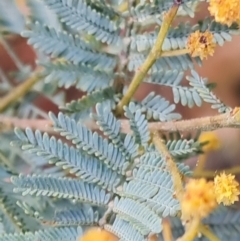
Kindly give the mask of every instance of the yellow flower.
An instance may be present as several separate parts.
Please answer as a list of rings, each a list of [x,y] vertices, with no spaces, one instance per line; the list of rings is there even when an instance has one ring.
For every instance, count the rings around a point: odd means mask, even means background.
[[[229,26],[234,22],[240,20],[240,1],[238,0],[210,0],[209,8],[208,8],[211,15],[214,16],[215,20],[220,23],[225,24]]]
[[[199,137],[198,141],[201,143],[208,142],[208,143],[203,146],[202,149],[205,152],[213,151],[214,150],[218,150],[221,146],[220,140],[218,136],[217,136],[215,132],[203,132]]]
[[[100,228],[91,228],[78,240],[81,241],[117,241],[120,239],[117,237],[113,234],[105,230],[103,230]]]
[[[213,55],[216,44],[214,42],[214,37],[212,33],[208,31],[204,32],[200,32],[198,29],[197,31],[189,35],[187,43],[187,48],[192,56],[193,57],[199,56],[202,59],[207,58],[208,55]]]
[[[216,198],[218,203],[222,203],[226,206],[233,204],[234,202],[239,200],[239,199],[238,195],[240,194],[239,187],[238,188],[239,184],[235,179],[235,176],[230,174],[226,175],[225,173],[220,173],[222,174],[218,175],[214,178],[214,187]]]
[[[208,182],[204,179],[203,178],[199,179],[191,179],[186,185],[186,189],[181,202],[181,207],[184,220],[185,219],[189,219],[192,217],[204,218],[208,216],[212,210],[216,208],[217,204],[214,192],[214,187],[213,182]]]

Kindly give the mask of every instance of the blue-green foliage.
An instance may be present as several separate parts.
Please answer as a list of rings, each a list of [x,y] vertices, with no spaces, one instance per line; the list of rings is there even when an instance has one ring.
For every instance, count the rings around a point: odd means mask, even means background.
[[[105,225],[105,229],[113,233],[117,236],[120,237],[120,240],[127,240],[132,241],[136,240],[143,241],[145,240],[143,235],[141,235],[139,231],[126,221],[117,216],[115,220],[114,221],[113,225]]]
[[[110,110],[102,105],[98,104],[96,106],[97,115],[93,115],[94,118],[99,126],[99,129],[104,132],[103,133],[109,137],[114,145],[118,146],[125,157],[127,159],[137,156],[138,145],[135,142],[135,137],[129,134],[126,135],[124,139],[122,138],[121,137],[120,128],[121,130],[121,123],[113,114]]]
[[[136,142],[140,144],[141,146],[145,147],[147,144],[150,138],[150,133],[148,129],[148,123],[145,117],[142,113],[140,109],[139,109],[134,113],[128,108],[126,106],[125,111],[125,115],[130,121],[130,125],[132,132],[133,130],[134,135],[136,138]]]
[[[62,22],[64,22],[72,28],[77,31],[84,31],[87,33],[96,37],[96,39],[109,44],[113,43],[117,43],[120,41],[119,34],[119,27],[116,21],[113,20],[114,18],[119,17],[116,11],[104,2],[102,1],[73,0],[43,0],[60,18]]]
[[[59,87],[63,87],[68,88],[71,86],[75,86],[83,91],[91,92],[95,90],[106,88],[112,84],[114,77],[112,71],[97,70],[99,69],[94,70],[93,66],[89,66],[82,64],[75,65],[67,62],[65,63],[58,62],[54,63],[50,62],[41,64],[45,69],[46,78],[45,79],[46,83],[54,82],[57,81]]]
[[[236,25],[229,28],[225,25],[222,25],[214,21],[210,21],[210,19],[205,19],[205,20],[193,26],[190,25],[190,23],[181,23],[175,28],[169,29],[168,35],[164,41],[162,49],[165,51],[169,51],[178,49],[185,49],[188,36],[192,33],[199,30],[203,33],[207,29],[214,35],[214,39],[217,44],[223,45],[225,41],[231,41],[232,37],[230,32],[236,30]],[[132,37],[131,45],[131,49],[140,52],[150,50],[156,39],[159,28],[157,30],[151,33],[147,34],[137,35]]]
[[[27,150],[32,153],[34,153],[47,159],[50,164],[55,164],[62,167],[63,169],[67,169],[70,173],[75,175],[90,183],[96,183],[101,186],[110,190],[119,183],[120,176],[115,172],[114,172],[101,162],[100,162],[95,158],[82,153],[73,147],[69,147],[65,142],[64,144],[61,140],[57,140],[54,136],[50,138],[47,133],[42,134],[38,131],[32,132],[32,130],[27,127],[25,135],[20,129],[16,129],[16,133],[21,141],[13,142],[13,144],[21,146],[22,150]]]
[[[91,46],[79,37],[68,34],[64,32],[58,31],[53,28],[47,26],[43,26],[37,22],[29,27],[33,30],[27,30],[22,33],[23,36],[28,38],[28,43],[32,45],[35,48],[40,50],[45,53],[50,55],[53,57],[59,57],[71,61],[75,64],[81,64],[79,63],[89,64],[93,66],[98,66],[106,68],[112,68],[116,65],[116,61],[111,57],[105,54],[94,51]]]
[[[101,90],[92,92],[92,93],[82,97],[82,98],[78,100],[74,100],[64,106],[60,107],[62,111],[69,114],[80,113],[92,108],[93,107],[98,103],[104,103],[104,104],[109,101],[111,101],[112,102],[114,98],[114,91],[112,87],[111,87]]]
[[[76,121],[65,116],[60,112],[57,119],[52,113],[51,118],[54,123],[54,127],[56,131],[60,132],[60,134],[71,140],[71,141],[78,149],[86,151],[89,155],[94,154],[108,166],[119,173],[124,174],[129,163],[124,157],[123,153],[117,147],[101,136],[96,132],[93,133],[92,131],[84,126],[80,123],[76,123]]]
[[[187,78],[191,86],[193,86],[196,90],[201,98],[207,103],[210,103],[212,108],[215,109],[219,109],[217,110],[221,113],[224,113],[230,111],[231,109],[232,108],[228,107],[219,100],[211,91],[206,85],[207,83],[207,79],[202,79],[193,69],[191,72],[192,76],[187,76]]]
[[[240,236],[239,231],[240,213],[236,210],[220,206],[217,210],[212,213],[208,218],[203,220],[203,223],[209,227],[212,232],[215,233],[219,240],[231,240],[238,241]],[[184,228],[182,224],[180,219],[176,218],[170,218],[170,220],[172,231],[173,237],[176,238],[184,234]],[[203,236],[196,238],[193,240],[200,241],[208,241],[209,239]],[[160,236],[158,241],[164,241],[162,236]]]
[[[88,202],[97,205],[105,205],[109,202],[110,194],[108,194],[102,189],[95,185],[86,183],[79,180],[67,178],[57,178],[49,176],[40,175],[26,176],[21,175],[18,177],[12,177],[12,181],[16,187],[14,192],[20,192],[24,195],[30,194],[40,196],[38,195],[46,196],[50,196],[58,198],[70,198],[83,201],[84,202]]]
[[[3,235],[0,237],[0,241],[40,241],[47,240],[52,241],[61,240],[76,241],[77,237],[81,236],[82,232],[82,230],[78,228],[74,227],[65,227],[63,228],[46,228],[48,229],[38,231],[34,233],[33,232],[29,232],[24,234],[15,234]]]
[[[156,233],[162,241],[162,219],[170,218],[174,238],[181,236],[184,231],[181,221],[177,218],[181,211],[180,204],[176,198],[171,174],[166,163],[166,157],[161,154],[151,142],[150,124],[173,124],[183,117],[176,111],[176,104],[190,107],[202,105],[205,101],[221,113],[231,110],[213,94],[208,83],[193,70],[196,62],[201,65],[200,59],[191,57],[186,51],[186,42],[189,34],[197,30],[204,31],[208,29],[213,33],[215,42],[220,45],[229,40],[236,29],[235,25],[229,27],[218,24],[207,19],[194,26],[188,24],[180,24],[175,28],[171,28],[162,46],[162,57],[157,60],[143,80],[149,84],[161,85],[172,90],[174,104],[163,94],[151,92],[141,100],[131,99],[130,103],[124,107],[124,120],[115,115],[115,106],[125,94],[125,86],[132,77],[132,72],[140,71],[156,39],[158,29],[145,32],[147,23],[151,30],[156,24],[161,25],[163,14],[172,7],[174,0],[137,1],[123,12],[119,12],[118,5],[125,1],[85,0],[28,0],[31,22],[22,34],[34,48],[48,56],[37,63],[43,68],[42,74],[45,80],[45,89],[52,86],[68,88],[73,86],[88,94],[61,106],[59,114],[50,113],[53,134],[27,128],[23,130],[16,128],[15,133],[18,139],[13,141],[9,155],[0,152],[0,241],[75,241],[82,236],[85,227],[101,226],[115,234],[123,241],[146,241],[149,235]],[[183,139],[179,134],[173,138],[164,138],[166,146],[182,176],[192,176],[192,171],[183,162],[186,158],[201,152],[201,146],[195,139],[189,138]],[[239,212],[220,209],[204,221],[216,234],[222,240],[229,240],[231,235],[239,234]],[[20,32],[22,22],[11,22],[5,13],[0,16],[0,31]],[[181,9],[191,16],[195,13],[192,5],[199,0],[182,0]],[[190,86],[180,86],[185,77],[185,70],[191,70],[191,76],[186,77]],[[24,167],[18,171],[17,163],[20,159],[26,162]],[[11,157],[17,150],[22,154],[21,158]],[[195,239],[201,241],[206,240],[202,237]]]

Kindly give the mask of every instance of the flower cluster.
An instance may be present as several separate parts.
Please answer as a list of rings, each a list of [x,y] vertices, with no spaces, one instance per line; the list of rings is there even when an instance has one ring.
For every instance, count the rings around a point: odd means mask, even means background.
[[[117,241],[120,239],[113,234],[107,231],[100,228],[91,228],[84,234],[85,235],[78,240],[81,241]]]
[[[209,7],[210,8],[208,8],[211,15],[214,16],[214,17],[216,21],[217,22],[228,25],[228,26],[232,25],[233,22],[239,22],[240,20],[240,1],[238,0],[210,0]]]
[[[238,187],[239,185],[237,181],[235,180],[235,176],[230,174],[228,176],[224,173],[220,173],[222,174],[216,176],[213,181],[207,181],[203,178],[199,179],[192,179],[187,183],[185,188],[185,192],[181,201],[181,205],[183,217],[185,220],[196,217],[201,219],[207,217],[217,206],[219,204],[227,205],[228,206],[239,200],[238,196],[240,195],[240,191]]]
[[[198,30],[188,36],[187,46],[186,46],[193,58],[198,56],[202,59],[206,58],[210,55],[211,56],[213,55],[214,51],[216,45],[214,41],[214,37],[212,33],[208,31],[202,32],[201,32]]]
[[[227,175],[224,173],[221,174],[216,176],[214,180],[214,189],[217,202],[227,206],[232,204],[240,199],[238,197],[240,193],[239,188],[239,183],[235,180],[235,176],[230,174],[228,175]]]
[[[200,179],[193,179],[189,181],[186,185],[185,193],[181,202],[181,206],[182,212],[184,219],[189,219],[192,217],[204,218],[208,216],[210,212],[216,208],[217,204],[213,190],[214,185],[213,182],[208,182],[204,179],[202,178]]]
[[[202,148],[203,151],[206,152],[212,151],[220,149],[221,145],[221,142],[219,138],[215,132],[203,132],[199,137],[198,141],[201,143],[203,143],[207,142]]]

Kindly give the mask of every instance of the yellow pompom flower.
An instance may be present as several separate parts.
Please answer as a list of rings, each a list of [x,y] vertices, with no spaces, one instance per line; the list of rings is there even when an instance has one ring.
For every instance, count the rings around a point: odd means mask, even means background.
[[[221,173],[221,174],[216,176],[214,179],[214,188],[216,199],[219,204],[222,203],[226,206],[233,204],[234,202],[239,200],[239,197],[238,197],[240,193],[239,188],[239,183],[235,180],[235,176],[230,174]]]
[[[206,217],[216,208],[217,204],[214,191],[214,186],[213,182],[208,182],[203,178],[199,179],[191,179],[186,185],[185,192],[181,201],[181,205],[182,213],[184,219],[189,219],[193,217],[201,218],[201,219]]]
[[[197,31],[193,33],[188,37],[187,46],[186,46],[190,53],[192,57],[196,57],[198,56],[202,59],[206,58],[210,55],[211,56],[213,55],[216,44],[214,42],[214,37],[212,33],[208,31],[202,32],[201,33],[198,29]]]
[[[234,22],[236,22],[240,20],[240,1],[238,0],[210,0],[209,7],[208,9],[211,15],[214,16],[216,22],[217,22],[228,25],[229,26]]]
[[[221,145],[220,139],[219,138],[215,132],[204,132],[199,136],[198,140],[200,143],[209,142],[203,146],[202,149],[205,153],[206,152],[212,151],[220,149]]]
[[[107,231],[100,228],[91,228],[78,240],[81,241],[117,241],[120,239],[117,237],[113,234]]]

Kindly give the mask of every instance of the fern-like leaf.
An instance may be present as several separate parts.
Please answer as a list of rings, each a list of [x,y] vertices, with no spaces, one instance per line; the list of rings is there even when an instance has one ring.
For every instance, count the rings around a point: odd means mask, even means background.
[[[3,215],[4,216],[3,220],[3,224],[5,231],[9,230],[9,226],[12,233],[14,229],[15,232],[21,232],[30,231],[31,227],[34,231],[34,226],[39,228],[39,224],[35,220],[31,218],[26,216],[22,210],[16,204],[17,200],[12,197],[8,194],[7,195],[1,187],[0,190],[0,211]]]
[[[118,184],[120,180],[120,176],[115,172],[114,172],[96,158],[81,153],[76,149],[65,144],[60,140],[56,140],[56,137],[50,137],[46,132],[42,135],[40,131],[36,130],[35,133],[29,128],[27,128],[24,134],[20,129],[16,129],[15,132],[18,137],[21,141],[17,141],[15,145],[21,146],[23,150],[27,150],[32,153],[36,153],[37,155],[42,156],[46,158],[50,164],[56,164],[57,166],[61,166],[65,169],[68,169],[71,174],[75,174],[76,176],[81,178],[85,181],[91,183],[96,183],[105,189],[111,190]],[[14,145],[14,142],[11,143]]]
[[[93,118],[95,119],[97,124],[100,126],[100,130],[111,139],[111,140],[121,151],[126,157],[126,159],[132,158],[136,156],[138,153],[138,145],[135,144],[135,138],[129,134],[127,134],[124,140],[121,137],[120,128],[121,130],[121,122],[118,120],[116,118],[110,110],[102,105],[98,104],[96,105],[96,109],[97,115],[93,114]]]
[[[121,239],[119,240],[136,241],[145,241],[144,236],[139,233],[133,226],[119,216],[118,215],[115,219],[113,224],[111,225],[104,225],[105,229],[113,233]]]
[[[189,84],[195,88],[200,96],[205,102],[210,103],[212,108],[215,109],[216,109],[221,113],[229,112],[231,109],[231,108],[222,103],[211,91],[206,85],[206,83],[207,79],[202,79],[193,69],[191,72],[192,76],[186,76],[187,80],[189,80]]]
[[[116,44],[120,41],[119,34],[119,29],[116,21],[111,20],[110,18],[119,17],[117,13],[108,5],[104,4],[100,1],[84,0],[73,1],[67,0],[44,0],[47,5],[59,16],[62,22],[64,22],[75,30],[80,31],[84,31],[87,33],[96,37],[96,39],[109,44]]]
[[[136,111],[141,110],[141,112],[142,112],[146,113],[146,119],[148,120],[150,119],[159,120],[163,122],[166,121],[181,119],[181,115],[178,113],[173,112],[175,109],[175,104],[172,104],[160,95],[156,95],[154,92],[150,92],[140,103],[135,102],[131,102],[128,107],[132,113],[136,113]]]
[[[194,68],[194,65],[192,59],[189,54],[185,54],[185,55],[174,56],[168,57],[163,57],[157,60],[154,64],[149,71],[150,74],[162,70],[168,70],[168,69],[181,71]],[[136,54],[131,54],[129,58],[128,69],[130,71],[137,71],[139,67],[143,64],[147,56],[147,55],[142,54],[138,54],[134,53]],[[195,59],[200,66],[201,62],[199,58],[195,58]]]
[[[69,103],[65,104],[67,105],[59,108],[64,112],[69,114],[76,113],[80,113],[89,109],[93,107],[98,103],[104,102],[104,101],[108,100],[112,100],[114,97],[114,91],[112,87],[109,87],[102,90],[95,91],[90,94],[86,95],[88,96],[83,96],[82,98],[78,100],[74,100]]]
[[[94,66],[97,66],[108,69],[108,68],[112,69],[116,64],[116,60],[113,58],[102,53],[97,52],[91,49],[93,48],[77,36],[73,36],[46,26],[42,26],[38,23],[34,23],[36,24],[30,26],[32,30],[25,30],[21,35],[28,38],[28,43],[34,46],[34,48],[38,49],[47,54],[49,54],[53,57],[60,57],[72,62],[75,64],[79,64],[81,63]]]
[[[45,83],[57,82],[59,87],[63,87],[68,88],[73,85],[77,88],[87,92],[93,92],[91,91],[102,89],[112,85],[114,76],[113,77],[113,73],[99,70],[98,69],[94,70],[93,66],[87,66],[83,64],[75,65],[75,64],[59,62],[52,63],[51,61],[47,63],[40,63],[45,69],[44,73],[46,77],[45,78]]]
[[[125,172],[129,164],[120,150],[106,139],[103,138],[96,132],[93,133],[92,131],[88,129],[80,123],[76,123],[76,121],[66,116],[59,112],[57,119],[51,112],[50,117],[53,121],[55,130],[60,132],[61,135],[66,136],[66,138],[71,140],[73,144],[75,144],[77,148],[86,151],[91,155],[93,154],[99,158],[99,159],[104,161],[104,163],[117,172],[125,175]]]
[[[41,241],[52,241],[61,240],[76,241],[76,238],[82,235],[82,230],[81,228],[69,227],[65,227],[63,228],[48,228],[44,230],[40,230],[40,231],[34,233],[32,232],[23,233],[19,234],[20,233],[10,234],[4,234],[0,237],[0,241],[36,241],[34,240]]]
[[[78,180],[65,178],[56,178],[54,177],[41,175],[41,176],[34,175],[30,176],[30,175],[25,176],[20,173],[19,177],[12,177],[12,181],[15,186],[14,191],[17,192],[21,192],[23,196],[28,194],[33,195],[50,196],[60,198],[64,198],[75,199],[90,203],[97,205],[105,205],[109,202],[110,198],[110,194],[108,194],[102,189],[95,185],[82,182]]]
[[[129,119],[130,123],[131,130],[133,131],[134,135],[136,138],[136,142],[140,144],[140,145],[144,147],[147,145],[150,138],[150,133],[148,127],[148,123],[144,115],[143,115],[141,110],[137,110],[135,113],[131,111],[131,109],[125,106],[124,108],[125,112],[125,116]]]
[[[113,211],[118,214],[122,217],[127,221],[131,223],[131,225],[135,227],[142,235],[148,235],[150,232],[155,233],[160,233],[162,229],[161,225],[161,221],[157,215],[147,207],[143,204],[127,198],[121,198],[120,201],[117,197],[114,202],[114,204]]]

